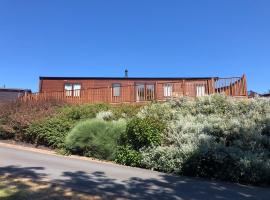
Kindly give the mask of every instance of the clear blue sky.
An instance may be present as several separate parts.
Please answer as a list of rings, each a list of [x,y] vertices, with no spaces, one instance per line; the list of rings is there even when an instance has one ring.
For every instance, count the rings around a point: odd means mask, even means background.
[[[147,0],[29,0],[0,0],[0,86],[27,88],[37,91],[39,76],[123,76],[124,69],[128,67],[130,76],[222,76],[239,76],[246,72],[249,88],[261,92],[267,91],[270,87],[270,1],[252,0]]]

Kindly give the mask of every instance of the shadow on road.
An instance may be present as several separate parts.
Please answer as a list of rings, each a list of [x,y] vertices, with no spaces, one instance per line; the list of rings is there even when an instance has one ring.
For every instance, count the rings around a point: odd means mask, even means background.
[[[62,175],[63,179],[54,179],[51,183],[63,186],[66,188],[71,188],[78,191],[84,192],[90,195],[98,195],[105,199],[115,199],[119,198],[124,199],[148,199],[159,199],[172,200],[176,199],[193,200],[208,200],[212,199],[217,200],[222,199],[226,200],[237,199],[245,200],[256,199],[269,199],[270,193],[269,188],[261,188],[245,186],[235,184],[223,183],[211,181],[204,181],[200,179],[193,179],[182,177],[177,177],[169,175],[161,175],[159,179],[140,179],[135,177],[121,182],[107,177],[105,173],[98,171],[90,174],[80,171],[75,172],[64,172]],[[8,166],[0,168],[0,175],[7,175],[13,178],[29,178],[35,181],[41,181],[48,176],[41,171],[45,168],[37,167],[32,167],[24,168],[16,166]]]

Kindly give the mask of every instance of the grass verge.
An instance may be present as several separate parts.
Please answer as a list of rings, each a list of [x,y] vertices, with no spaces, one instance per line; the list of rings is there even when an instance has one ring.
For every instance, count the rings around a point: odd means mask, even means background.
[[[0,199],[3,200],[30,200],[28,199],[35,200],[98,200],[102,198],[95,196],[90,196],[86,194],[74,191],[68,188],[64,188],[58,185],[56,185],[46,182],[36,182],[29,179],[25,179],[20,178],[20,179],[13,178],[10,176],[6,175],[4,176],[0,176]]]

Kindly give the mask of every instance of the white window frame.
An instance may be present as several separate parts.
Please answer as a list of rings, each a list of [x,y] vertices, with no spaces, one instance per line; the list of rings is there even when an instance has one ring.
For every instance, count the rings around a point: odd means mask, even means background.
[[[196,88],[196,95],[197,97],[201,97],[206,95],[206,90],[205,85],[197,85]]]
[[[112,86],[112,93],[113,97],[120,97],[121,95],[121,84],[119,83],[113,83]]]
[[[155,85],[153,84],[146,84],[146,85],[145,89],[146,87],[145,96],[146,100],[154,100],[155,98]]]
[[[81,84],[79,83],[65,83],[64,88],[65,92],[65,96],[68,97],[80,97],[81,95]]]
[[[141,101],[145,101],[145,95],[146,97],[145,90],[145,83],[136,83],[135,89],[136,93],[136,100],[137,102]]]
[[[73,96],[76,97],[80,97],[81,93],[81,84],[77,83],[73,84]]]
[[[173,84],[171,83],[165,83],[163,87],[164,93],[164,97],[171,97],[173,94]]]
[[[72,95],[73,85],[70,83],[65,83],[64,88],[65,92],[65,96],[68,97],[72,97]]]

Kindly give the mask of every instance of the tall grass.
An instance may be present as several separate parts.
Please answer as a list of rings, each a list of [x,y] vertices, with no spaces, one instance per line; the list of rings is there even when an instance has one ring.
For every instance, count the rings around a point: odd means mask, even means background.
[[[67,136],[65,142],[66,147],[71,153],[80,155],[89,156],[101,159],[114,160],[117,147],[117,141],[120,135],[125,131],[126,127],[126,123],[124,120],[116,121],[106,121],[98,119],[91,119],[93,120],[88,120],[78,123]]]

